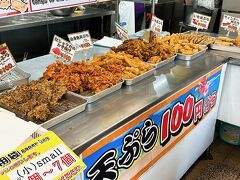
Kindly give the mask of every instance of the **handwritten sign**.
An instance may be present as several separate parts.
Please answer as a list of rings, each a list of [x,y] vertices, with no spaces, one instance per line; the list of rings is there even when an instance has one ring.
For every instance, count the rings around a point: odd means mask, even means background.
[[[191,22],[191,26],[196,27],[198,29],[208,29],[210,21],[211,21],[211,17],[209,16],[208,16],[201,14],[197,13],[193,13],[192,21]]]
[[[75,47],[69,42],[61,38],[56,35],[55,35],[53,39],[52,45],[50,50],[50,54],[52,54],[60,58],[61,59],[68,61],[72,61],[73,58],[75,53]]]
[[[82,31],[84,32],[72,33],[73,34],[68,34],[68,37],[71,43],[76,47],[76,51],[81,51],[88,50],[93,48],[93,45],[91,37],[89,31]]]
[[[150,30],[151,30],[156,34],[160,33],[161,31],[162,33],[163,24],[163,20],[160,19],[155,16],[152,16],[152,18],[150,26]]]
[[[123,40],[128,40],[129,38],[127,30],[125,29],[116,22],[115,21],[116,30],[119,37]]]
[[[16,63],[9,49],[5,43],[1,45],[0,46],[0,77],[2,78],[6,76],[8,76],[6,75],[16,67]]]
[[[61,139],[56,136],[53,132],[49,131],[43,135],[0,157],[0,179],[4,179],[8,180],[12,179],[31,180],[45,180],[54,179],[59,180],[72,179],[79,174],[83,172],[86,167],[79,157],[73,153],[73,151],[66,146]]]
[[[240,18],[235,17],[224,14],[221,24],[221,27],[228,31],[234,32],[237,31],[239,32],[240,30]]]

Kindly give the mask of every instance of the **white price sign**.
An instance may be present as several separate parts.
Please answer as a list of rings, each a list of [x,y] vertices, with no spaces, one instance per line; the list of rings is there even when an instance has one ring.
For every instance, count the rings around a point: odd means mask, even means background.
[[[72,33],[73,34],[68,34],[68,37],[71,43],[76,47],[76,51],[81,51],[88,50],[93,48],[93,45],[91,37],[89,31],[82,31],[84,32]]]
[[[163,24],[163,20],[160,19],[155,16],[152,16],[152,18],[150,26],[150,30],[151,30],[155,33],[157,34],[161,32],[162,32]]]
[[[210,21],[211,21],[211,17],[209,16],[208,16],[201,14],[197,13],[193,13],[192,21],[191,22],[191,26],[196,27],[198,29],[206,29],[204,30],[208,29]]]
[[[231,32],[240,31],[240,18],[235,17],[231,16],[225,14],[221,23],[221,27],[228,31],[233,31]]]
[[[119,37],[123,40],[128,40],[129,38],[127,30],[122,27],[117,23],[115,21],[116,30]]]
[[[15,60],[12,55],[6,44],[5,43],[1,45],[0,46],[0,77],[2,78],[4,77],[11,71],[16,67],[16,63]]]
[[[56,35],[55,35],[53,39],[52,45],[50,50],[50,54],[54,54],[52,55],[59,57],[61,59],[68,61],[72,61],[73,58],[76,51],[75,52],[75,47],[69,42],[61,38]]]

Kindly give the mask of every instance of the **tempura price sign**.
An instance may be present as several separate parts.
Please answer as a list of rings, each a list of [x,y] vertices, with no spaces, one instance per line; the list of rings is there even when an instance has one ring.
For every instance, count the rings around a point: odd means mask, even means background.
[[[209,16],[208,16],[201,14],[197,13],[193,13],[192,21],[191,22],[191,26],[196,27],[198,29],[208,29],[210,21],[211,21],[211,17]]]
[[[0,78],[2,78],[6,76],[8,76],[6,75],[16,67],[16,63],[9,49],[5,43],[1,45],[0,46]]]
[[[156,34],[160,33],[161,31],[162,33],[163,24],[163,20],[160,19],[155,16],[152,16],[152,18],[150,26],[150,30],[151,30]]]
[[[93,48],[93,45],[91,37],[89,31],[84,31],[76,33],[68,34],[68,37],[71,43],[76,47],[76,51],[81,51],[88,50]]]
[[[61,38],[56,35],[55,35],[53,39],[52,45],[50,50],[50,54],[54,54],[53,55],[60,58],[61,59],[68,61],[72,61],[73,58],[75,53],[75,47],[69,42]]]
[[[47,180],[51,179],[58,180],[65,180],[72,179],[82,172],[86,167],[79,157],[75,154],[65,145],[61,139],[56,136],[53,132],[50,131],[45,134],[39,137],[0,157],[0,179],[8,180],[12,179],[17,180]]]
[[[119,37],[123,40],[128,40],[129,38],[127,30],[125,29],[116,22],[115,21],[116,30]]]
[[[221,27],[228,31],[234,32],[237,31],[239,32],[240,30],[240,18],[235,17],[231,16],[225,14],[223,17],[223,19],[221,23]]]

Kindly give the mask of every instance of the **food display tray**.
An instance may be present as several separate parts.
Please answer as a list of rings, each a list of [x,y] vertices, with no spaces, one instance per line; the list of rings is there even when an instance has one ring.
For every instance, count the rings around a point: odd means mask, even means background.
[[[0,91],[2,91],[10,88],[9,85],[9,80],[11,80],[14,85],[18,86],[24,84],[26,84],[28,81],[31,75],[30,74],[25,72],[21,69],[17,67],[10,73],[12,74],[4,78],[0,81]]]
[[[153,69],[146,72],[132,79],[126,79],[124,80],[125,84],[129,86],[134,84],[142,80],[143,79],[148,77],[154,74],[155,70],[155,68],[153,68]]]
[[[87,100],[88,103],[92,103],[100,99],[101,98],[102,98],[120,89],[121,89],[123,82],[122,82],[120,83],[119,83],[115,85],[100,92],[95,94],[91,92],[87,91],[80,94],[74,93],[76,95],[79,97],[80,97]]]
[[[177,59],[189,61],[194,59],[206,53],[206,52],[208,48],[206,46],[204,49],[192,55],[187,55],[179,54],[178,52],[177,57]]]
[[[53,113],[48,119],[47,121],[43,122],[37,121],[33,121],[37,124],[47,129],[53,127],[53,126],[58,124],[79,113],[85,110],[87,103],[87,101],[75,95],[74,93],[68,92],[68,93],[64,95],[62,99],[59,101],[59,105],[53,109],[52,108]],[[28,119],[22,114],[18,112],[15,112],[8,108],[4,107],[2,107],[13,112],[20,118],[24,119],[22,120],[30,121],[30,119]]]
[[[160,62],[155,64],[151,63],[146,63],[153,66],[156,68],[159,68],[164,66],[174,61],[177,55],[175,55],[166,60],[164,60]]]
[[[210,47],[211,49],[216,50],[224,51],[236,53],[240,53],[240,48],[236,46],[226,46],[214,44],[211,44]]]

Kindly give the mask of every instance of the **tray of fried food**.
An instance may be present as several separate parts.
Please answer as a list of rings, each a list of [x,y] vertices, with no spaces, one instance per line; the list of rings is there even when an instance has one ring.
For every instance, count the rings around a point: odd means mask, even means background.
[[[205,46],[203,46],[195,44],[185,43],[181,43],[183,44],[176,44],[174,48],[178,50],[177,58],[183,60],[192,60],[202,55],[206,52],[208,48]]]
[[[68,92],[66,86],[62,82],[58,82],[43,80],[39,80],[37,81],[33,81],[27,84],[19,86],[14,89],[7,91],[3,92],[0,96],[0,105],[1,107],[13,112],[19,117],[27,121],[32,121],[44,127],[45,128],[49,128],[77,114],[85,110],[86,105],[87,101],[83,99]]]
[[[158,68],[168,63],[172,60],[174,60],[176,53],[169,45],[165,44],[161,44],[161,45],[155,42],[152,42],[148,43],[144,41],[141,39],[133,39],[125,41],[124,42],[124,43],[116,48],[115,47],[111,49],[115,52],[124,52],[138,58],[143,61],[149,63],[155,67]]]
[[[180,43],[188,43],[204,45],[209,45],[213,43],[214,42],[214,38],[213,37],[202,34],[190,33],[192,34],[177,33],[179,34],[172,34],[171,36],[175,39]]]
[[[92,61],[90,61],[90,63],[99,65],[99,66],[103,67],[107,64],[116,65],[120,65],[122,68],[122,76],[126,85],[132,85],[149,76],[153,75],[155,70],[154,66],[147,64],[142,61],[137,57],[133,57],[132,55],[124,53],[125,52],[116,52],[112,51],[100,56],[94,56]]]
[[[221,36],[219,37],[215,40],[213,44],[211,44],[210,48],[216,50],[227,51],[229,52],[240,53],[240,36],[239,36],[235,39],[234,39],[227,37],[223,37]]]
[[[113,65],[111,64],[107,64],[103,67],[98,65],[87,62],[72,62],[68,64],[65,64],[59,61],[58,61],[48,66],[46,70],[43,74],[43,79],[58,81],[63,81],[66,85],[67,89],[72,92],[77,93],[77,95],[85,99],[90,103],[94,102],[107,95],[121,88],[123,83],[122,76],[122,71],[121,66],[117,64]]]

